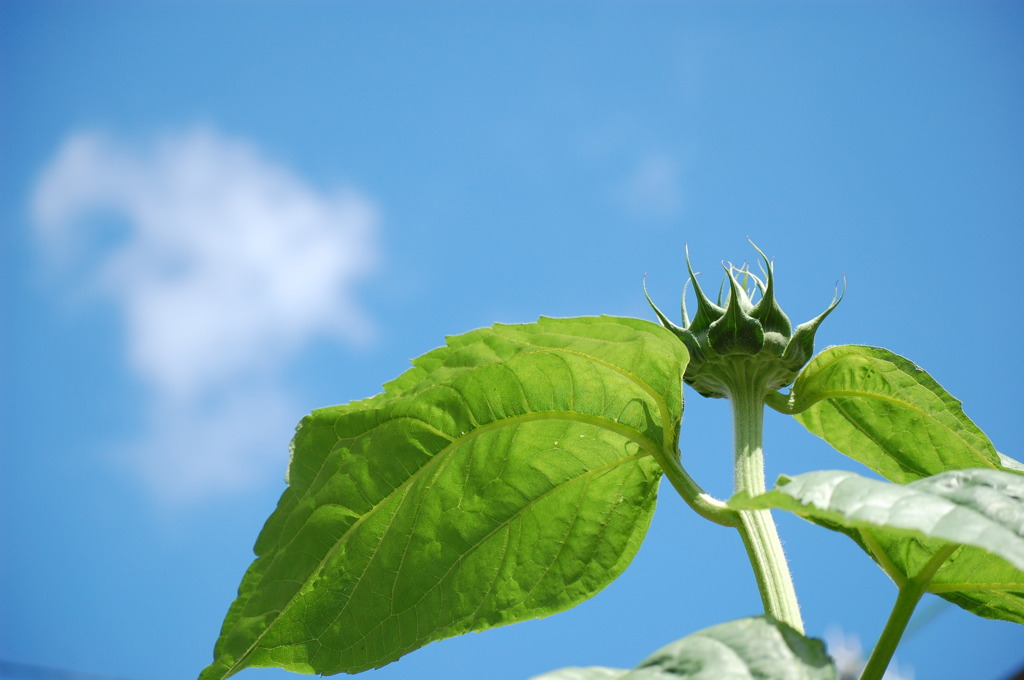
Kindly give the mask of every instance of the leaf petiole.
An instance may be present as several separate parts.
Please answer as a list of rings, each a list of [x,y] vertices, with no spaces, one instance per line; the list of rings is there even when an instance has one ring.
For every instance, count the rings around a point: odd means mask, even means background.
[[[899,592],[887,622],[862,673],[860,680],[881,680],[908,625],[916,607],[922,597],[926,593],[933,577],[940,567],[952,553],[961,547],[959,544],[949,544],[938,550],[916,576],[904,580],[899,585]]]
[[[728,527],[739,527],[741,522],[740,513],[704,491],[702,487],[688,474],[677,458],[658,448],[654,456],[668,479],[682,499],[700,516],[714,523]]]

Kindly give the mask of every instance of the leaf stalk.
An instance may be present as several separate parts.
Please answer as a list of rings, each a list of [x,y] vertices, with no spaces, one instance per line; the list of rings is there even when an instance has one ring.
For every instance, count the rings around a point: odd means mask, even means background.
[[[861,675],[861,680],[881,680],[909,623],[917,605],[926,592],[936,572],[949,556],[959,548],[959,544],[950,544],[937,551],[917,575],[906,579],[899,586],[899,591],[892,610],[883,630]]]
[[[731,508],[723,502],[706,493],[700,485],[689,475],[676,457],[659,449],[655,457],[672,485],[687,504],[700,516],[712,522],[722,526],[739,528],[741,521],[740,512]]]

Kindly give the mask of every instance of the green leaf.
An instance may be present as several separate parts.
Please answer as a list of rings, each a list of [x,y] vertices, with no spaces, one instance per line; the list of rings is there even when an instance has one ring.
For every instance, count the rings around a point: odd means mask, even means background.
[[[835,680],[836,672],[822,642],[802,635],[790,627],[769,617],[754,617],[724,623],[687,636],[662,648],[631,671],[606,668],[567,668],[537,677],[533,680]]]
[[[795,415],[808,430],[827,441],[842,453],[862,463],[889,480],[903,483],[952,469],[977,468],[1000,469],[1000,459],[988,438],[963,412],[961,404],[924,371],[908,360],[882,348],[845,345],[825,349],[804,367],[793,385],[787,404],[771,397],[769,405]]]
[[[651,519],[661,470],[651,454],[675,455],[682,409],[681,382],[687,359],[684,346],[669,331],[640,319],[601,318],[547,319],[528,325],[500,325],[449,338],[446,346],[426,354],[375,398],[315,411],[300,423],[293,445],[289,485],[256,542],[257,557],[243,579],[215,649],[215,662],[200,675],[203,680],[227,677],[245,667],[277,666],[296,671],[329,674],[379,667],[433,640],[562,611],[595,594],[623,571],[635,553]]]
[[[1024,476],[1003,470],[970,469],[950,471],[903,485],[870,479],[845,471],[819,471],[779,480],[776,489],[753,498],[737,495],[729,504],[739,509],[774,508],[791,511],[813,522],[851,536],[899,585],[916,576],[936,553],[959,546],[938,569],[927,589],[981,616],[1024,623]]]

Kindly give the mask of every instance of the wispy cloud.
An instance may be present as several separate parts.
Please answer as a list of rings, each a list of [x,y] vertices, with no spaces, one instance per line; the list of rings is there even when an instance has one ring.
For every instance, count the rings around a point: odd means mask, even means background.
[[[65,141],[38,181],[32,205],[35,224],[45,253],[60,267],[78,263],[84,285],[115,301],[124,318],[128,365],[152,391],[149,436],[135,447],[140,470],[162,497],[188,497],[242,484],[253,478],[254,458],[269,445],[260,436],[295,418],[287,405],[291,398],[277,384],[282,368],[315,337],[327,335],[358,344],[370,336],[371,326],[355,299],[354,284],[375,269],[377,212],[369,200],[348,187],[325,193],[312,188],[292,171],[267,159],[254,144],[224,137],[212,129],[198,129],[131,144],[94,131],[79,132]],[[103,243],[102,221],[96,217],[110,216],[127,228],[114,243]],[[280,450],[280,439],[271,443],[271,450]]]
[[[619,189],[619,195],[626,208],[639,217],[663,219],[676,217],[684,207],[682,175],[679,163],[671,157],[663,154],[648,154],[639,159]]]
[[[859,638],[855,635],[846,634],[840,628],[832,626],[826,630],[825,636],[828,652],[835,664],[839,675],[839,680],[855,680],[860,677],[866,665],[866,659]],[[901,668],[894,659],[883,675],[883,680],[914,680],[914,671],[910,668]]]

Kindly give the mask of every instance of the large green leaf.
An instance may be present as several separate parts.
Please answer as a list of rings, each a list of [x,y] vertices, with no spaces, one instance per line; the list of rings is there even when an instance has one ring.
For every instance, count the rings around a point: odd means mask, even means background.
[[[882,348],[853,345],[828,347],[805,366],[794,383],[787,401],[776,395],[768,401],[775,408],[792,414],[814,434],[826,440],[842,453],[860,462],[890,480],[903,483],[952,469],[1000,467],[1000,459],[988,438],[963,412],[961,404],[924,371],[910,361]]]
[[[544,319],[529,325],[500,325],[448,339],[447,345],[424,356],[376,397],[314,412],[300,423],[293,445],[289,485],[255,544],[257,557],[243,579],[215,649],[215,662],[200,675],[203,680],[222,679],[245,667],[270,666],[326,674],[377,668],[431,641],[564,610],[596,593],[623,571],[635,553],[651,521],[660,469],[651,454],[675,455],[682,409],[681,382],[687,359],[684,346],[667,330],[639,319],[602,318]]]
[[[740,509],[776,508],[790,511],[818,524],[850,535],[899,585],[918,575],[936,554],[955,548],[935,574],[927,589],[981,616],[1024,623],[1024,475],[998,470],[971,469],[950,471],[903,485],[870,479],[845,471],[818,471],[780,480],[775,489],[757,497],[736,496],[729,504]]]
[[[805,637],[787,625],[767,617],[754,617],[724,623],[695,633],[662,648],[631,671],[598,667],[562,669],[536,677],[531,680],[835,680],[835,669],[821,641]]]

